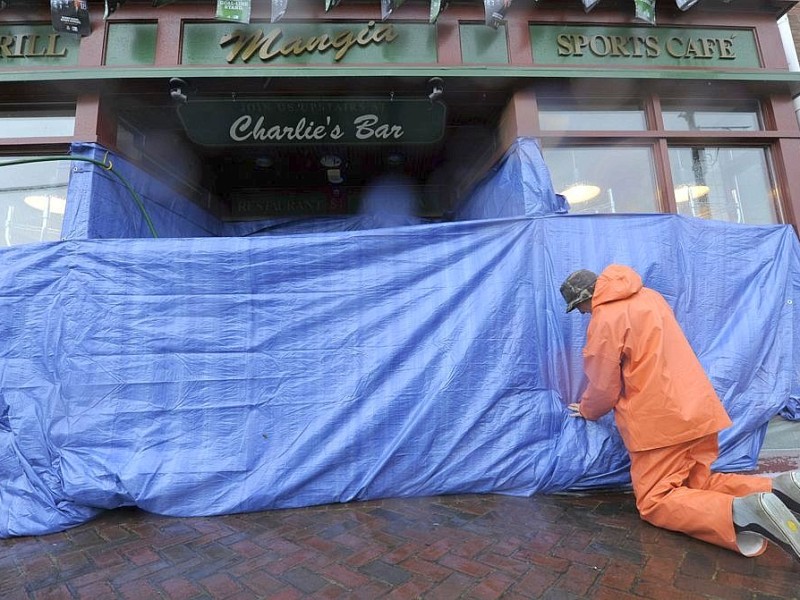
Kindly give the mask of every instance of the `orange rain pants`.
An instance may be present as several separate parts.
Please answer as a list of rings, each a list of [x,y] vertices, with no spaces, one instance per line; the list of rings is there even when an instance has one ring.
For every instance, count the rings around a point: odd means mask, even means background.
[[[684,533],[692,537],[738,552],[732,517],[733,498],[760,492],[772,492],[772,478],[751,475],[712,473],[710,469],[712,462],[718,458],[718,435],[714,433],[695,440],[667,447],[630,453],[632,482],[638,510],[642,519],[656,526]],[[755,555],[763,553],[766,548],[766,541],[761,549]]]

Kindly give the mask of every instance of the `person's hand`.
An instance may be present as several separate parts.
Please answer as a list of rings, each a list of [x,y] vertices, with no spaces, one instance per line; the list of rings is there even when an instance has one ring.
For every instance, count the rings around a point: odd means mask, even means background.
[[[580,407],[579,403],[570,403],[567,407],[569,412],[569,416],[575,418],[583,418],[580,412]]]

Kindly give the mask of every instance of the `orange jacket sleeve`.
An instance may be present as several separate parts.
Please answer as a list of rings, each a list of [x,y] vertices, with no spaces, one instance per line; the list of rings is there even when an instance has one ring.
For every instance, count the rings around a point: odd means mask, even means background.
[[[611,411],[618,402],[623,389],[621,363],[623,351],[621,337],[612,324],[604,321],[598,310],[593,316],[587,334],[587,341],[583,352],[584,360],[584,371],[589,383],[580,400],[580,415],[587,419],[596,420]]]
[[[580,415],[590,420],[596,420],[611,411],[618,402],[622,389],[620,363],[609,360],[601,356],[594,355],[584,358],[584,367],[588,380],[588,385],[580,400]]]

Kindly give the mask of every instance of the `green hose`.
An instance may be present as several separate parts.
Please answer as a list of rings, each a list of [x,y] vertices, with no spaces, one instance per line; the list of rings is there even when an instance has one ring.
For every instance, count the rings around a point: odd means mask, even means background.
[[[152,221],[141,199],[126,179],[113,169],[113,165],[110,161],[107,163],[90,158],[69,156],[45,156],[22,159],[6,162],[0,162],[0,167],[25,164],[38,162],[59,161],[78,161],[89,162],[102,167],[113,174],[120,180],[130,193],[138,207],[151,233],[153,238],[159,238]]]

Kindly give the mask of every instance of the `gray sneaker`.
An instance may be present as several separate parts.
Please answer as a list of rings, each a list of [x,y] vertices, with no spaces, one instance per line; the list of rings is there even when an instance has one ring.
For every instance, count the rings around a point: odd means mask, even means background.
[[[789,509],[800,515],[800,471],[793,471],[780,474],[773,479],[773,492]]]
[[[736,533],[755,533],[778,545],[787,552],[793,555],[796,560],[800,561],[800,523],[775,494],[771,493],[758,493],[734,499],[733,504],[733,520]]]

